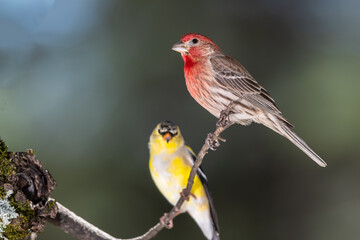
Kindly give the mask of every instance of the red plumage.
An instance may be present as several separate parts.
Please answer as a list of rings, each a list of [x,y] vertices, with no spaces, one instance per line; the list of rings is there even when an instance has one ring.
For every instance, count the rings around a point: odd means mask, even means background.
[[[292,125],[285,119],[273,100],[266,90],[260,85],[257,82],[243,66],[234,59],[225,55],[217,45],[209,38],[198,34],[190,33],[183,36],[180,42],[176,43],[172,49],[181,53],[184,63],[184,71],[187,88],[193,98],[203,107],[216,117],[219,118],[221,111],[226,109],[230,102],[234,103],[229,117],[232,122],[247,125],[253,122],[263,124],[278,133],[287,138],[308,155],[312,159],[321,166],[325,168],[326,164],[306,143],[292,131]]]

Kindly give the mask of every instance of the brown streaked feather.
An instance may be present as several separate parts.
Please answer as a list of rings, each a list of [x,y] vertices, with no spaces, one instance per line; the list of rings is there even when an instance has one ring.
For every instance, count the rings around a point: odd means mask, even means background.
[[[234,94],[246,100],[261,109],[269,112],[275,115],[281,115],[281,111],[276,107],[275,102],[264,88],[260,85],[257,82],[243,66],[234,59],[227,56],[221,55],[217,55],[210,58],[210,62],[214,73],[215,79],[219,84],[230,90]]]

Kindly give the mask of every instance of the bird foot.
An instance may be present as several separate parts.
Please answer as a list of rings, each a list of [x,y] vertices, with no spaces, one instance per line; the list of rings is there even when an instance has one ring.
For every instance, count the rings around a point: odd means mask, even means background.
[[[219,127],[226,128],[231,125],[233,124],[230,120],[229,115],[230,117],[231,111],[231,109],[233,105],[233,102],[230,102],[226,109],[221,111],[220,114],[219,118],[216,124],[216,127]]]
[[[209,133],[206,139],[207,144],[208,144],[210,149],[214,151],[216,150],[216,148],[220,146],[220,141],[225,142],[226,142],[226,139],[223,138],[219,136],[214,135],[213,133]]]
[[[160,218],[160,222],[165,228],[169,229],[173,228],[174,224],[173,225],[173,220],[167,220],[168,216],[168,214],[167,213],[163,213],[165,214],[161,217]]]
[[[224,128],[228,126],[229,125],[231,125],[231,121],[230,120],[229,115],[226,110],[222,110],[224,111],[221,111],[220,116],[216,124],[217,129],[218,128],[220,127]]]

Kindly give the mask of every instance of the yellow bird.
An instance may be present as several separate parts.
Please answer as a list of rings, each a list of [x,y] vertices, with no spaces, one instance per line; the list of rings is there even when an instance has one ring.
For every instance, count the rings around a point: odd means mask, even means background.
[[[186,145],[180,131],[179,127],[175,124],[169,121],[165,121],[158,124],[151,134],[149,143],[150,155],[149,165],[152,178],[158,188],[165,198],[174,206],[177,202],[183,189],[186,188],[187,183],[190,172],[196,158],[191,148]],[[219,240],[219,229],[217,216],[208,188],[207,179],[200,167],[195,177],[189,200],[184,203],[179,213],[188,212],[198,225],[208,240]]]

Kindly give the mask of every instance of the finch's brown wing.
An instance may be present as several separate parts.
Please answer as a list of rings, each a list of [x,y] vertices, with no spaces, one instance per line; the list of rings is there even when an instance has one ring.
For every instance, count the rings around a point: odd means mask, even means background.
[[[260,85],[257,82],[248,72],[243,66],[234,59],[227,56],[222,55],[218,55],[210,58],[210,62],[213,70],[214,76],[216,80],[225,90],[230,91],[241,99],[244,99],[253,104],[257,107],[275,115],[282,116],[280,111],[275,104],[275,102],[264,88]]]

